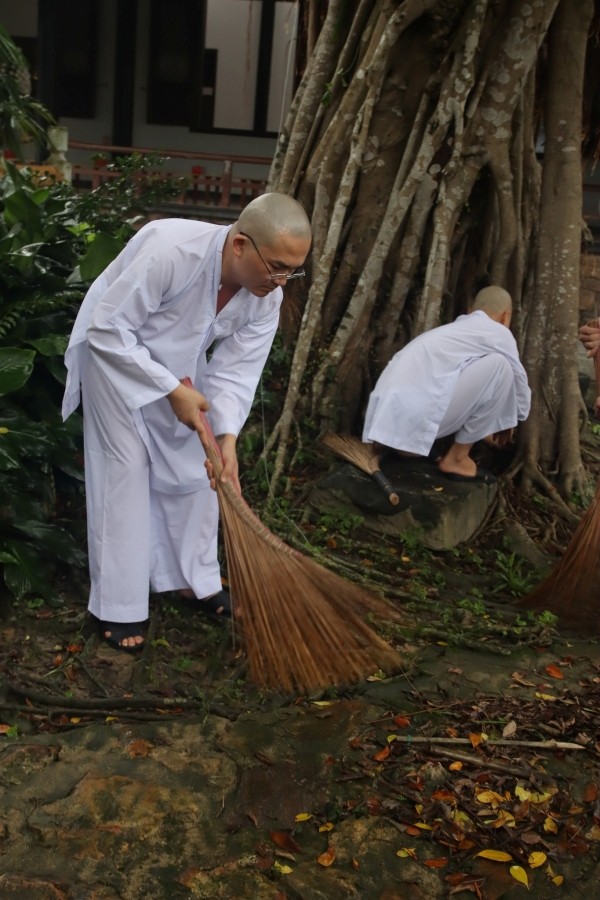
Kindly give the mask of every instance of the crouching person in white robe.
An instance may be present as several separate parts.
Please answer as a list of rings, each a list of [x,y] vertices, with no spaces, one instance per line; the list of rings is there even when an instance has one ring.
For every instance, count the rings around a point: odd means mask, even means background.
[[[249,203],[234,225],[218,225],[182,219],[164,219],[146,224],[91,286],[77,316],[65,358],[68,374],[63,406],[65,420],[83,400],[85,474],[91,590],[88,609],[99,620],[101,637],[118,650],[134,651],[143,647],[150,592],[181,591],[184,596],[198,598],[197,608],[226,616],[230,614],[229,596],[222,588],[217,555],[218,503],[204,466],[205,457],[197,432],[201,427],[200,413],[206,410],[224,459],[222,479],[232,481],[239,490],[236,438],[249,413],[256,387],[276,332],[285,282],[305,274],[301,268],[310,249],[311,227],[303,208],[291,197],[270,192]],[[194,388],[180,383],[189,376]]]
[[[379,378],[369,399],[362,440],[392,448],[402,454],[427,456],[435,440],[453,435],[454,441],[448,451],[438,460],[438,467],[446,477],[456,480],[493,480],[493,476],[478,470],[470,452],[475,442],[484,439],[497,446],[504,446],[511,438],[514,427],[529,415],[531,395],[525,371],[520,361],[516,341],[509,329],[513,305],[510,295],[500,287],[490,286],[477,293],[471,313],[420,335],[395,354]]]

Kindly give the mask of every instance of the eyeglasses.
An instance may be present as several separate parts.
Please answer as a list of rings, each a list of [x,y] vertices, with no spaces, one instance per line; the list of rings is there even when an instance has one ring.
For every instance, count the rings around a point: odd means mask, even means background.
[[[277,273],[272,272],[269,266],[262,256],[253,238],[248,234],[240,231],[239,234],[249,239],[266,269],[268,273],[268,279],[274,282],[284,279],[288,281],[295,278],[304,277],[306,273],[303,268],[292,268],[289,272]]]

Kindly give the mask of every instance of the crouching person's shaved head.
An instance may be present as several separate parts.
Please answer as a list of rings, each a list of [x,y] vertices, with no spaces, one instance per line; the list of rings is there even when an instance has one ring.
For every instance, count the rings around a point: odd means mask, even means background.
[[[471,311],[480,310],[485,312],[493,318],[496,318],[503,313],[512,313],[512,300],[510,294],[504,288],[497,286],[489,286],[479,291],[474,300]]]

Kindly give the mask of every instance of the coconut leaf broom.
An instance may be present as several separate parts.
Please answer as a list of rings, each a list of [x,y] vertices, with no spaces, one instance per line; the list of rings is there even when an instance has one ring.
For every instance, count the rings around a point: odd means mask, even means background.
[[[520,605],[535,610],[547,610],[555,614],[564,627],[575,632],[590,634],[600,634],[600,482],[592,501],[576,528],[561,558],[544,581],[520,601]],[[600,357],[597,353],[594,360],[599,396],[600,392]],[[595,409],[598,416],[598,405]]]
[[[380,465],[380,456],[374,444],[370,443],[364,443],[354,436],[348,435],[338,435],[334,433],[326,433],[321,442],[337,455],[346,460],[370,476],[385,494],[392,505],[398,505],[399,497],[389,480],[381,470]]]
[[[555,614],[564,627],[575,632],[600,634],[600,483],[592,502],[578,524],[561,558],[541,584],[518,602],[520,606],[541,611],[547,610]]]
[[[231,484],[218,480],[223,468],[221,453],[208,422],[204,416],[205,433],[199,435],[215,478],[221,515],[234,622],[241,626],[251,679],[260,686],[270,690],[305,693],[336,684],[347,684],[359,681],[381,669],[390,674],[401,669],[401,659],[395,650],[365,623],[367,614],[398,620],[400,616],[390,603],[333,573],[289,546],[266,528]]]

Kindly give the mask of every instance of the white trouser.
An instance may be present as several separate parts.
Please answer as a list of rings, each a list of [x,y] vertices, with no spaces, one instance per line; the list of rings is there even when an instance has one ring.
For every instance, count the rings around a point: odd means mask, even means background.
[[[149,588],[159,592],[191,588],[196,597],[207,597],[221,589],[221,581],[217,556],[218,500],[206,477],[201,488],[185,493],[169,493],[152,489],[150,477],[152,465],[147,447],[138,432],[133,416],[88,354],[82,381],[84,420],[85,474],[91,590],[88,609],[100,620],[115,622],[139,622],[148,618]],[[203,461],[199,441],[198,466],[202,472]]]
[[[496,432],[514,427],[517,423],[517,404],[514,375],[510,363],[502,354],[492,353],[469,362],[459,373],[450,401],[438,430],[438,438],[454,435],[456,442],[463,444],[472,444]]]

